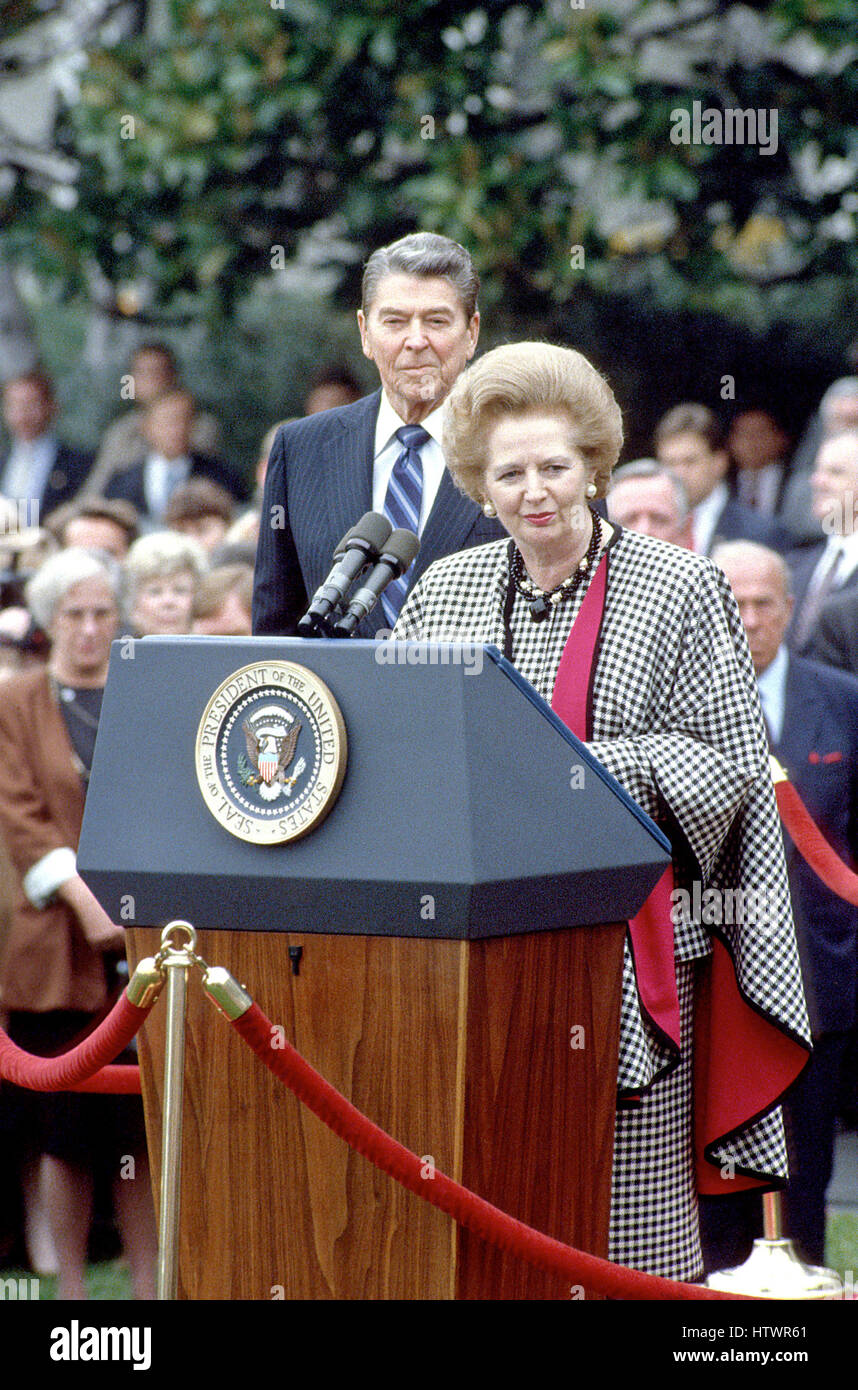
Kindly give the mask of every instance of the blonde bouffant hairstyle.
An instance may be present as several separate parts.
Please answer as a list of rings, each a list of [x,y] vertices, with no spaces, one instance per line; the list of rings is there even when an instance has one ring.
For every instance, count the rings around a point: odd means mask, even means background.
[[[503,417],[539,412],[567,417],[573,432],[575,445],[593,471],[597,497],[604,497],[623,442],[622,415],[609,384],[580,352],[543,342],[521,342],[492,349],[461,373],[448,397],[443,436],[444,455],[458,488],[480,505],[486,500],[484,481],[488,461],[487,438],[490,428]]]

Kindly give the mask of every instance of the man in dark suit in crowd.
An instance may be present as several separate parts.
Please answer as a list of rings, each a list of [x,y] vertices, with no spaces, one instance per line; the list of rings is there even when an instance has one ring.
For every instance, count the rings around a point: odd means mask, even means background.
[[[780,555],[759,546],[738,542],[719,547],[713,555],[731,583],[747,633],[772,750],[785,768],[813,818],[837,853],[854,868],[858,849],[858,679],[789,653],[783,642],[792,607],[787,569]],[[786,1194],[786,1227],[802,1258],[816,1264],[824,1264],[825,1194],[832,1170],[839,1076],[851,1029],[855,1025],[858,990],[858,910],[839,898],[819,880],[786,834],[787,861],[814,1044],[812,1059],[785,1103],[791,1175]],[[722,1261],[733,1264],[745,1257],[759,1219],[759,1197],[752,1194],[744,1250],[724,1251]]]
[[[331,567],[333,550],[345,532],[368,510],[387,513],[396,527],[406,525],[420,535],[421,549],[401,588],[391,587],[356,633],[365,638],[392,627],[405,592],[438,557],[500,537],[501,528],[455,488],[441,449],[444,403],[455,381],[475,351],[479,329],[478,278],[466,250],[447,238],[418,232],[373,253],[364,269],[362,306],[357,315],[364,354],[377,365],[382,389],[354,403],[287,423],[279,429],[272,448],[266,477],[254,589],[254,631],[259,634],[291,634]]]
[[[219,459],[198,453],[191,447],[196,406],[193,395],[183,389],[169,391],[152,402],[146,410],[142,428],[149,450],[136,463],[116,473],[104,489],[106,498],[129,501],[150,526],[161,524],[168,503],[176,489],[194,478],[205,478],[222,486],[234,497],[241,495],[238,480]]]
[[[822,607],[814,630],[811,636],[807,653],[811,658],[842,670],[858,675],[858,588],[853,587],[826,600]]]
[[[121,395],[124,400],[128,391],[133,404],[105,428],[86,487],[86,496],[103,496],[110,481],[115,474],[136,464],[146,454],[147,444],[143,429],[147,406],[160,397],[182,387],[176,355],[164,342],[149,340],[140,343],[133,352],[128,370],[121,379]],[[212,414],[197,409],[194,414],[190,444],[196,454],[217,458],[223,458],[223,442],[219,423]]]
[[[32,514],[25,517],[25,524],[38,525],[57,506],[71,500],[83,485],[92,464],[92,456],[71,447],[58,438],[54,428],[57,406],[52,381],[42,370],[33,370],[6,381],[3,388],[3,417],[11,441],[10,448],[0,462],[0,495],[28,504]]]
[[[827,539],[790,557],[795,611],[787,637],[790,647],[799,654],[809,654],[818,622],[826,602],[835,595],[848,593],[858,588],[858,528],[855,521],[858,508],[858,431],[851,430],[824,440],[819,450],[811,478],[812,509]]]
[[[727,447],[734,471],[730,483],[732,494],[743,504],[766,516],[778,518],[789,473],[788,465],[789,437],[771,410],[758,406],[739,410],[731,421],[727,437]]]
[[[672,408],[658,423],[655,433],[655,447],[657,460],[672,471],[684,485],[692,510],[693,550],[708,556],[715,545],[726,540],[749,539],[779,550],[787,549],[791,543],[789,536],[775,521],[740,503],[730,492],[727,480],[729,458],[720,424],[712,411],[702,404],[686,403]]]

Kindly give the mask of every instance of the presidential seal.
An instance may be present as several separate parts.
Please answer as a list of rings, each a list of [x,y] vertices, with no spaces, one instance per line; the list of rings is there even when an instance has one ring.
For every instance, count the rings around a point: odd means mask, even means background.
[[[325,684],[309,670],[295,663],[257,662],[235,671],[213,694],[202,716],[196,737],[195,762],[198,782],[207,807],[218,822],[235,837],[258,844],[278,844],[298,839],[315,829],[328,814],[339,793],[346,770],[347,746],[345,727],[339,707]]]

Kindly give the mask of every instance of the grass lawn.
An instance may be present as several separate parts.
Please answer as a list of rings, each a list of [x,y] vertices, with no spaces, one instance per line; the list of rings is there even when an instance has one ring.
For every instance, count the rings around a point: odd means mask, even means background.
[[[858,1212],[850,1211],[841,1211],[828,1216],[826,1231],[826,1259],[829,1266],[837,1271],[846,1282],[851,1283],[853,1295],[858,1293]]]
[[[122,1260],[116,1259],[88,1266],[86,1277],[89,1299],[108,1301],[123,1300],[132,1301],[132,1294],[130,1276]],[[57,1279],[52,1276],[40,1276],[39,1281],[39,1300],[55,1300]],[[27,1281],[26,1294],[29,1298],[29,1282],[33,1277],[29,1271],[17,1269],[0,1271],[0,1282],[17,1279]]]

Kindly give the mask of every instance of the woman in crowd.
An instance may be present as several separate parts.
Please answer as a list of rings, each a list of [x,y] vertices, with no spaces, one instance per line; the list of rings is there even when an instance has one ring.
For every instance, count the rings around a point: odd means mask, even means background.
[[[199,583],[208,566],[205,553],[199,544],[189,537],[168,531],[157,531],[143,536],[131,547],[124,568],[125,582],[124,613],[134,636],[161,635],[185,635],[191,632],[193,607]]]
[[[91,1029],[116,989],[116,965],[124,950],[122,928],[113,924],[77,872],[75,858],[112,640],[118,627],[115,573],[86,550],[68,549],[46,561],[27,586],[27,602],[36,623],[48,634],[52,646],[47,667],[19,674],[5,681],[0,709],[0,827],[19,877],[13,916],[0,963],[0,1004],[8,1013],[8,1033],[23,1049],[43,1056],[65,1051]],[[96,1162],[110,1162],[117,1213],[137,1297],[154,1297],[155,1230],[140,1099],[67,1093],[43,1094],[10,1088],[4,1099],[3,1120],[33,1159],[42,1154],[43,1197],[59,1264],[59,1298],[84,1298],[84,1266],[92,1205],[93,1169]]]
[[[579,353],[545,344],[519,343],[490,351],[461,375],[448,399],[444,454],[460,488],[500,520],[510,537],[446,557],[432,565],[407,599],[394,633],[400,639],[480,641],[496,644],[672,840],[673,864],[628,929],[625,952],[609,1256],[620,1263],[675,1278],[696,1279],[702,1274],[696,1191],[729,1193],[758,1182],[779,1186],[787,1172],[779,1098],[806,1061],[809,1039],[780,832],[754,675],[739,616],[723,574],[706,558],[603,521],[589,503],[604,495],[622,443],[621,413],[607,383]],[[691,891],[695,880],[718,891],[743,885],[764,891],[766,922],[741,920],[707,926]],[[692,1120],[692,1025],[706,1031],[693,1083],[697,1114]],[[701,1140],[695,1167],[695,1119]]]

